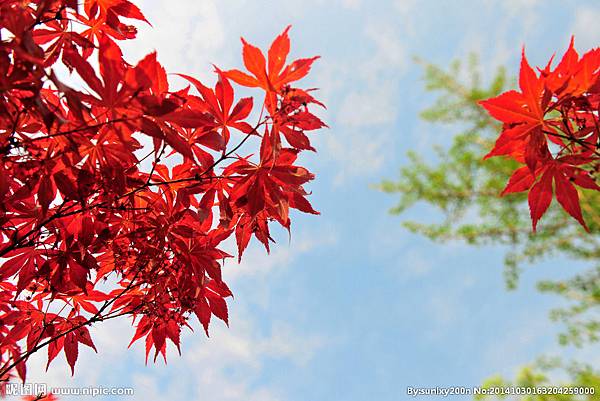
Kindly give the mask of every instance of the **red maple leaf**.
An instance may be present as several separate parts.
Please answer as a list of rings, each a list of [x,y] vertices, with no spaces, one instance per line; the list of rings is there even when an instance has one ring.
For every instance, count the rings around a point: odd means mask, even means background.
[[[229,70],[225,72],[226,76],[241,85],[249,87],[259,87],[265,90],[267,94],[268,101],[271,107],[275,107],[275,98],[274,93],[280,92],[284,86],[290,83],[301,79],[309,73],[312,63],[319,58],[318,56],[310,58],[298,59],[287,65],[285,64],[290,50],[290,43],[288,33],[290,26],[288,26],[273,42],[268,51],[268,63],[261,50],[250,44],[243,38],[241,38],[243,46],[243,58],[245,66],[250,75],[236,69]]]
[[[565,211],[588,230],[582,214],[577,186],[587,189],[600,190],[595,181],[582,166],[596,164],[600,158],[598,151],[599,123],[596,109],[600,104],[600,87],[597,83],[599,78],[600,54],[599,50],[592,50],[579,59],[572,40],[569,47],[555,69],[551,68],[552,60],[537,74],[529,65],[523,52],[519,80],[520,91],[508,91],[494,98],[480,102],[490,115],[504,124],[494,147],[485,157],[506,155],[526,165],[514,171],[502,195],[516,192],[527,191],[533,230],[536,231],[538,222],[548,209],[554,196]],[[549,142],[553,145],[552,151]]]

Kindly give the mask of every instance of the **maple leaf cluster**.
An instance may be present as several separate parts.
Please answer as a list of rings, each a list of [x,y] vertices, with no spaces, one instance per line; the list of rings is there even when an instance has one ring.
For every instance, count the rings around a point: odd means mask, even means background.
[[[507,194],[528,191],[528,201],[534,233],[539,221],[549,207],[554,197],[565,211],[588,230],[582,214],[578,189],[600,190],[594,176],[599,167],[600,131],[599,111],[600,107],[600,48],[591,50],[580,57],[576,50],[572,39],[569,47],[556,67],[552,68],[552,58],[544,68],[538,68],[536,72],[529,64],[523,50],[519,79],[519,90],[511,90],[491,99],[479,102],[491,116],[503,123],[503,128],[493,148],[486,157],[503,156],[511,158],[524,165],[515,170],[502,194]]]
[[[212,316],[228,322],[227,298],[233,295],[221,276],[222,261],[232,256],[220,248],[227,238],[236,239],[239,259],[253,236],[268,249],[272,239],[268,229],[273,221],[290,230],[290,209],[315,214],[303,186],[315,177],[297,162],[300,151],[313,150],[307,132],[326,126],[308,108],[322,105],[306,90],[290,86],[307,75],[315,58],[301,59],[286,65],[290,46],[287,28],[271,45],[267,55],[243,40],[243,60],[248,73],[237,70],[224,71],[215,67],[216,84],[211,88],[188,74],[175,77],[186,85],[174,90],[154,52],[133,65],[124,60],[118,41],[135,39],[137,30],[129,21],[147,22],[139,8],[127,0],[85,0],[81,6],[73,0],[0,1],[0,378],[4,383],[16,374],[25,381],[27,360],[32,353],[47,347],[49,365],[62,351],[73,372],[81,345],[96,350],[89,328],[93,323],[129,315],[137,329],[131,342],[144,338],[147,361],[151,351],[166,358],[167,339],[180,349],[180,332],[196,316],[207,334]],[[231,82],[264,91],[264,100],[258,103],[251,97],[237,98]],[[259,155],[238,155],[244,143],[260,143]],[[68,79],[58,78],[64,68],[71,73]]]

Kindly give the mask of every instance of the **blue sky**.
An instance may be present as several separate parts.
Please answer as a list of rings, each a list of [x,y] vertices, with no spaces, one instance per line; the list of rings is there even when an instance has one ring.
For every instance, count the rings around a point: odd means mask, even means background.
[[[322,55],[305,84],[321,88],[320,97],[329,107],[321,116],[331,127],[313,136],[319,154],[304,156],[304,160],[317,175],[311,200],[322,216],[293,215],[293,235],[290,243],[285,232],[276,232],[278,243],[269,257],[258,246],[252,246],[241,265],[231,261],[224,267],[224,276],[237,297],[230,304],[231,328],[215,323],[208,340],[199,329],[184,336],[181,358],[171,349],[169,363],[144,366],[143,343],[126,350],[133,331],[128,322],[111,322],[97,327],[92,334],[101,354],[83,350],[73,379],[62,356],[44,374],[45,356],[36,356],[31,365],[30,379],[56,386],[134,386],[137,400],[164,400],[357,401],[371,399],[382,401],[407,399],[406,386],[474,386],[495,372],[512,375],[518,367],[542,353],[556,355],[573,351],[556,346],[557,327],[548,321],[547,312],[558,300],[535,292],[535,282],[542,277],[561,277],[583,267],[569,261],[555,260],[527,269],[518,291],[506,292],[502,276],[503,248],[474,248],[461,244],[438,245],[408,233],[400,225],[403,218],[424,219],[428,209],[416,208],[400,218],[386,214],[396,199],[368,188],[384,178],[393,178],[410,148],[429,156],[432,143],[448,144],[454,130],[426,124],[416,117],[434,98],[423,90],[420,68],[411,61],[415,55],[443,66],[476,50],[487,72],[504,63],[513,74],[517,69],[521,46],[525,44],[531,64],[544,64],[554,51],[561,53],[574,33],[577,47],[584,50],[600,44],[600,6],[591,1],[491,0],[479,1],[376,1],[356,0],[254,1],[180,0],[171,2],[146,0],[138,2],[154,28],[142,27],[136,44],[124,45],[128,59],[133,62],[154,49],[168,70],[197,75],[212,83],[210,62],[226,68],[241,66],[240,35],[264,48],[288,24],[292,24],[292,56]]]

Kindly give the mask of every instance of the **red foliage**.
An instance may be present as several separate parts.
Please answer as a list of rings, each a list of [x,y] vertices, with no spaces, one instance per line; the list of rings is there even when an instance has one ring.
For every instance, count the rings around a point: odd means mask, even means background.
[[[480,102],[490,115],[504,124],[502,131],[494,147],[486,157],[505,155],[525,165],[513,173],[503,194],[527,191],[533,230],[550,205],[554,196],[565,211],[575,219],[587,230],[582,214],[577,187],[595,190],[600,190],[593,177],[599,158],[600,143],[599,139],[600,129],[599,115],[600,105],[600,49],[593,49],[580,58],[574,47],[572,40],[562,59],[555,68],[551,68],[552,60],[536,73],[530,66],[523,51],[519,80],[519,91],[512,90],[493,98]]]
[[[155,52],[133,65],[124,60],[117,41],[136,38],[136,28],[124,22],[128,19],[146,21],[141,11],[127,0],[85,0],[81,10],[74,0],[0,1],[0,259],[0,379],[5,380],[16,374],[25,381],[28,356],[47,345],[49,363],[62,351],[73,372],[81,344],[95,350],[88,325],[127,314],[138,327],[131,343],[145,336],[146,354],[166,357],[167,339],[180,348],[180,331],[195,314],[207,333],[212,315],[228,323],[227,297],[232,295],[221,274],[222,261],[230,256],[219,247],[232,235],[237,241],[239,259],[253,235],[269,250],[269,223],[275,221],[290,230],[289,208],[316,215],[302,186],[315,177],[296,161],[302,150],[313,150],[306,132],[325,126],[308,108],[321,104],[305,90],[289,86],[306,75],[315,58],[297,60],[286,66],[290,45],[287,28],[270,46],[267,63],[262,52],[242,39],[244,64],[252,76],[234,69],[226,72],[216,69],[217,82],[213,90],[193,77],[180,75],[190,86],[173,90]],[[259,87],[265,94],[264,101],[258,103],[250,97],[236,99],[230,79],[244,86]],[[82,83],[77,85],[60,80],[53,70],[61,63]],[[243,143],[261,142],[258,156],[238,156]],[[253,110],[260,115],[255,125],[247,121]]]
[[[56,401],[59,399],[53,394],[47,394],[49,395],[39,394],[41,395],[36,395],[26,396],[21,399],[24,401]]]

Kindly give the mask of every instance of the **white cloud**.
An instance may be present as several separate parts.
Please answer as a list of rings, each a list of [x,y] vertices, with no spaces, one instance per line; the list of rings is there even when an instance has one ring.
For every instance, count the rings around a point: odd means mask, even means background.
[[[280,401],[283,397],[278,389],[256,384],[264,372],[265,359],[275,359],[298,366],[306,365],[314,354],[326,341],[319,336],[281,321],[263,319],[259,322],[254,313],[244,305],[268,305],[269,291],[268,277],[276,270],[284,270],[300,255],[317,247],[336,242],[335,232],[325,232],[318,236],[304,236],[296,233],[291,243],[280,243],[274,246],[270,256],[256,246],[250,246],[241,265],[229,262],[224,269],[225,280],[233,287],[241,281],[256,284],[256,290],[243,300],[237,299],[230,303],[230,329],[215,318],[211,328],[211,338],[206,338],[197,321],[192,324],[196,331],[182,335],[182,357],[178,356],[173,347],[168,352],[168,366],[150,364],[143,370],[131,373],[137,399],[156,400],[170,399],[177,400],[199,399]],[[238,37],[227,36],[227,25],[220,14],[217,0],[180,1],[175,7],[172,3],[153,0],[144,0],[140,6],[153,27],[139,24],[138,40],[121,42],[127,61],[135,62],[153,50],[157,49],[159,61],[166,67],[167,71],[189,73],[202,79],[213,80],[211,63],[232,65],[230,61],[239,59],[238,52],[231,53],[231,48],[239,49]],[[144,361],[143,340],[126,350],[134,331],[128,319],[119,319],[99,324],[90,332],[100,354],[82,346],[73,378],[62,351],[45,373],[46,349],[33,356],[29,364],[29,380],[56,386],[86,386],[95,385],[110,386],[109,380],[129,380],[114,376],[133,360]]]
[[[355,10],[359,9],[362,4],[362,1],[360,0],[341,0],[341,2],[342,6],[348,9],[352,9]]]
[[[357,65],[346,65],[346,73],[355,79],[357,71],[361,82],[360,89],[348,91],[341,103],[336,119],[339,125],[346,127],[362,127],[383,124],[393,123],[398,109],[398,82],[407,65],[408,58],[406,54],[406,50],[400,39],[400,35],[392,25],[379,22],[368,22],[363,33],[371,42],[373,46],[373,52]]]
[[[350,178],[360,176],[367,175],[376,172],[383,166],[385,159],[387,137],[379,132],[371,131],[366,128],[362,130],[348,130],[340,129],[342,136],[335,136],[331,135],[326,137],[326,143],[329,157],[339,164],[339,168],[334,180],[335,185],[340,186],[348,182]]]
[[[252,286],[253,290],[241,300],[230,301],[230,328],[216,318],[211,322],[210,339],[206,337],[195,317],[190,322],[195,332],[183,329],[181,342],[182,356],[178,355],[171,343],[168,347],[168,365],[164,366],[160,358],[155,365],[150,361],[148,366],[132,373],[130,386],[135,389],[135,399],[156,400],[170,399],[175,400],[199,399],[275,401],[285,399],[279,389],[256,385],[264,373],[265,359],[275,359],[300,367],[305,366],[319,349],[328,341],[321,336],[278,320],[257,322],[254,312],[246,305],[257,305],[267,308],[269,303],[269,276],[290,266],[297,257],[318,247],[330,245],[337,241],[337,234],[331,229],[323,229],[318,236],[299,233],[289,245],[284,243],[276,244],[270,256],[256,244],[250,246],[241,264],[229,263],[224,269],[225,280],[233,288],[243,282]],[[127,350],[127,346],[134,332],[129,319],[116,319],[98,324],[90,331],[99,353],[82,345],[73,378],[62,351],[46,373],[45,368],[47,353],[45,349],[32,357],[29,364],[28,381],[62,387],[95,386],[110,387],[122,379],[115,371],[115,366],[122,371],[124,364],[145,360],[144,345],[142,339]]]
[[[176,400],[201,399],[274,401],[284,398],[278,389],[256,385],[264,371],[265,359],[274,359],[298,366],[305,366],[326,342],[322,337],[281,321],[261,322],[260,327],[251,310],[244,306],[251,302],[248,297],[241,301],[230,303],[230,328],[215,318],[210,327],[210,338],[206,338],[195,318],[191,322],[196,331],[192,333],[185,329],[182,335],[182,356],[178,355],[171,343],[168,347],[168,365],[164,366],[160,357],[154,365],[151,361],[144,369],[132,372],[128,385],[134,388],[136,399],[155,400],[171,399]],[[103,322],[91,333],[100,354],[82,346],[73,378],[62,351],[45,373],[46,354],[45,349],[33,357],[29,364],[28,381],[62,387],[115,386],[118,380],[124,380],[115,375],[114,367],[122,371],[124,364],[131,363],[132,359],[142,362],[145,358],[143,340],[138,341],[130,350],[126,348],[134,330],[126,319]],[[291,256],[274,259],[283,263],[279,267],[285,267],[283,260],[291,260]],[[244,273],[257,270],[249,267]],[[265,332],[265,324],[269,327]]]
[[[457,277],[447,281],[442,291],[437,290],[433,293],[429,293],[424,304],[424,308],[425,316],[429,323],[430,327],[422,333],[430,340],[436,340],[443,339],[445,342],[449,332],[453,332],[468,319],[472,319],[469,315],[470,301],[468,294],[476,285],[476,281],[474,277],[468,273],[464,273]]]
[[[540,4],[540,0],[503,0],[499,2],[506,10],[513,14],[517,14],[522,13],[525,9],[529,9],[534,8]]]
[[[82,386],[99,385],[108,386],[107,377],[112,365],[119,365],[123,359],[123,353],[127,351],[127,346],[134,332],[129,319],[116,319],[96,324],[90,330],[91,336],[99,352],[97,355],[90,347],[79,345],[79,356],[75,368],[75,374],[71,377],[71,372],[62,351],[53,361],[46,373],[47,353],[47,348],[42,349],[32,356],[28,362],[27,381],[34,383],[45,383],[49,386]]]
[[[436,328],[443,327],[447,327],[456,323],[459,313],[461,305],[455,297],[448,297],[447,294],[441,294],[430,298],[427,302],[428,317],[435,323]]]
[[[212,68],[210,64],[223,62],[226,55],[222,50],[228,48],[225,44],[226,39],[225,30],[226,25],[219,14],[217,2],[213,0],[180,1],[176,6],[169,2],[146,0],[141,6],[152,27],[145,24],[135,24],[139,27],[138,39],[131,41],[125,41],[121,44],[128,59],[133,60],[140,59],[153,49],[157,50],[159,60],[168,71],[190,73],[203,79],[212,78]]]
[[[340,99],[339,103],[333,105],[335,110],[334,133],[325,137],[325,144],[328,156],[339,165],[339,172],[335,178],[335,185],[342,185],[352,177],[372,174],[380,169],[391,149],[388,145],[399,106],[399,80],[405,71],[409,61],[406,48],[395,25],[377,20],[365,22],[363,34],[371,46],[371,50],[360,62],[350,63],[342,60],[325,64],[320,81],[327,82],[329,87],[325,94],[326,99]]]
[[[273,246],[269,255],[264,248],[256,243],[255,246],[250,246],[244,255],[240,264],[233,259],[229,259],[225,264],[223,268],[224,279],[228,282],[233,283],[247,277],[251,277],[255,280],[260,277],[264,277],[271,273],[274,269],[284,269],[294,262],[297,257],[316,248],[333,244],[337,242],[337,234],[333,228],[321,230],[318,236],[301,233],[294,233],[290,243],[289,244],[282,241]],[[232,240],[226,245],[233,252],[235,245]]]
[[[419,4],[416,0],[394,0],[393,3],[394,7],[401,15],[406,16],[413,12],[414,8]]]
[[[365,64],[367,68],[365,72],[367,75],[381,73],[387,71],[397,78],[399,77],[401,72],[404,72],[410,60],[407,56],[405,44],[401,40],[401,33],[397,30],[396,26],[388,23],[381,23],[381,21],[369,21],[365,28],[365,36],[374,42],[375,48],[374,56],[367,59]]]
[[[252,286],[252,299],[244,299],[244,303],[252,303],[266,309],[272,300],[270,299],[271,289],[270,283],[272,275],[281,274],[302,255],[318,248],[335,244],[338,240],[338,235],[334,228],[322,225],[318,235],[303,233],[294,233],[289,244],[282,239],[272,247],[270,254],[258,243],[251,245],[244,254],[240,265],[233,259],[229,259],[223,267],[223,277],[235,293],[236,289],[244,285],[246,281],[250,281]],[[236,246],[232,238],[224,248],[234,255]]]
[[[221,325],[212,325],[211,338],[204,338],[198,333],[184,337],[183,356],[171,358],[168,366],[157,365],[149,366],[147,370],[136,374],[134,380],[137,397],[150,401],[163,399],[182,400],[196,399],[201,400],[280,400],[284,398],[279,390],[265,385],[257,385],[264,368],[264,360],[268,358],[283,360],[298,366],[304,366],[324,343],[321,338],[305,333],[301,333],[282,322],[273,323],[268,334],[262,334],[246,312],[236,312],[232,317],[232,325],[229,329]],[[163,374],[165,370],[169,371],[167,378]],[[165,378],[169,380],[159,385]]]
[[[504,333],[498,333],[494,341],[487,349],[482,356],[484,366],[490,366],[484,371],[495,372],[499,372],[510,377],[524,364],[531,362],[531,356],[526,353],[542,340],[547,340],[552,331],[549,327],[548,316],[542,315],[540,316],[533,316],[528,319],[520,319],[520,321],[527,321],[527,324],[521,324],[509,331]],[[553,344],[550,349],[557,349]],[[509,348],[512,352],[506,352]]]
[[[395,89],[383,85],[375,88],[368,88],[362,91],[354,91],[347,94],[340,105],[336,119],[341,127],[348,128],[354,128],[393,123],[395,119],[397,111],[397,102],[395,98]]]
[[[600,9],[596,7],[585,6],[577,8],[573,25],[572,31],[575,36],[577,47],[583,49],[588,49],[600,46],[600,26],[597,21],[600,21]]]
[[[407,278],[420,278],[426,276],[431,273],[434,267],[432,260],[421,253],[415,250],[410,250],[403,255],[402,262],[403,267],[400,272],[401,275]]]

